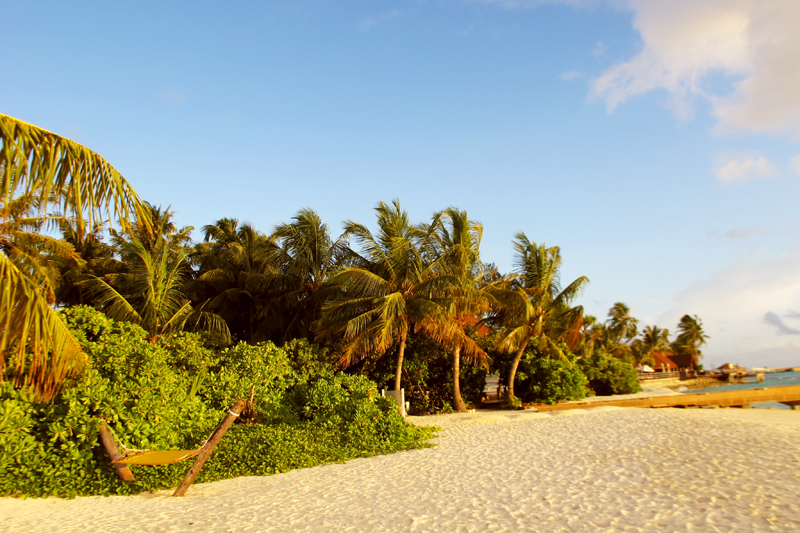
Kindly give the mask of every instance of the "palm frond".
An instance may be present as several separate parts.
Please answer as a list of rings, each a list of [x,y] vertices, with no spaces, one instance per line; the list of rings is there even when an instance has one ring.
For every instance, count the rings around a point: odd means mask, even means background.
[[[79,344],[33,283],[16,268],[4,255],[0,253],[0,283],[3,287],[0,296],[0,376],[10,376],[17,386],[30,387],[40,399],[49,400],[56,394],[64,382],[74,377],[86,365],[86,359]]]

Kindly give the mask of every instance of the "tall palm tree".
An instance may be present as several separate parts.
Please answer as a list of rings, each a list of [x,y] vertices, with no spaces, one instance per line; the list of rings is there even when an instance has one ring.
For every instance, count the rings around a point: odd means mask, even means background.
[[[36,215],[44,220],[55,214],[74,219],[77,228],[93,227],[112,217],[127,225],[132,217],[146,212],[142,201],[121,174],[99,155],[78,143],[14,118],[0,114],[0,217],[4,222],[13,219],[13,206],[16,199],[28,196],[35,198]],[[78,343],[50,305],[47,292],[4,252],[0,256],[0,378],[8,376],[18,386],[28,386],[42,399],[49,399],[59,390],[64,381],[75,375],[84,365],[85,357]],[[39,232],[34,228],[31,234]]]
[[[537,350],[541,353],[567,359],[557,342],[564,341],[575,343],[579,340],[583,313],[582,306],[569,307],[571,302],[590,281],[583,275],[562,288],[560,282],[560,269],[563,262],[559,247],[546,247],[530,241],[524,233],[519,233],[514,239],[516,274],[516,285],[509,291],[498,293],[504,305],[499,317],[506,325],[496,349],[515,353],[506,380],[509,397],[514,397],[514,381],[519,363],[530,341],[535,338]]]
[[[442,284],[442,277],[437,274],[437,260],[430,257],[436,231],[440,223],[440,215],[435,213],[432,223],[424,227],[412,224],[406,211],[401,208],[399,200],[394,200],[390,206],[381,201],[376,208],[379,234],[375,235],[362,224],[350,221],[345,224],[345,234],[355,240],[361,247],[361,254],[354,258],[355,266],[348,267],[333,276],[326,285],[321,317],[314,326],[322,338],[342,333],[347,343],[340,364],[347,366],[371,353],[382,353],[397,342],[398,346],[394,388],[398,391],[401,386],[403,362],[409,329],[438,307],[430,298],[433,289]]]
[[[687,314],[682,317],[678,326],[679,333],[672,345],[673,351],[681,351],[692,354],[693,366],[696,366],[702,355],[700,348],[705,343],[709,336],[704,333],[701,320],[696,315],[693,317]]]
[[[489,272],[482,265],[479,252],[483,231],[482,223],[469,220],[467,212],[448,207],[442,214],[442,223],[435,233],[436,243],[434,255],[440,258],[438,271],[442,276],[443,285],[432,292],[433,299],[441,307],[435,308],[417,324],[417,328],[434,340],[452,351],[453,391],[454,408],[459,412],[468,411],[460,390],[460,370],[462,355],[471,363],[487,364],[488,355],[468,333],[491,307],[494,301],[489,290],[503,280],[497,279],[495,283],[486,283]]]
[[[314,210],[305,207],[290,222],[278,225],[272,235],[278,247],[277,259],[280,266],[280,274],[275,276],[273,284],[279,295],[280,306],[291,318],[284,329],[283,336],[284,340],[292,336],[310,338],[312,333],[311,324],[320,317],[321,304],[316,296],[321,287],[336,269],[345,266],[352,254],[345,234],[333,241],[328,227]]]

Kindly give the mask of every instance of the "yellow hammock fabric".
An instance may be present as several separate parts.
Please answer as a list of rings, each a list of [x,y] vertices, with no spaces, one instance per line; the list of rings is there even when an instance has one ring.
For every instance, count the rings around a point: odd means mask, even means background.
[[[116,463],[138,465],[160,465],[176,463],[195,456],[202,452],[202,447],[195,450],[154,451],[152,450],[121,458],[111,462]]]

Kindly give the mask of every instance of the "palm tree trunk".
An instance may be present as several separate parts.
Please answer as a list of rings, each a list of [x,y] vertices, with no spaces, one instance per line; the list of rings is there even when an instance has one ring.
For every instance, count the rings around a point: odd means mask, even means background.
[[[512,363],[507,380],[507,388],[509,397],[515,397],[514,388],[514,382],[518,367],[525,350],[530,340],[530,335],[524,339],[524,340],[516,354],[512,362]]]
[[[401,387],[402,369],[407,334],[403,333],[400,340],[400,344],[398,350],[397,362],[395,379],[394,390],[399,391]]]
[[[462,398],[460,388],[460,357],[461,345],[456,343],[453,354],[453,389],[454,405],[457,412],[467,412],[467,408],[465,403]]]

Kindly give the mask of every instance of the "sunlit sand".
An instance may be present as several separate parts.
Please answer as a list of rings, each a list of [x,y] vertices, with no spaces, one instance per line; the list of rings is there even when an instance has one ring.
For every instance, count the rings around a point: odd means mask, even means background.
[[[571,531],[800,531],[800,468],[800,413],[791,411],[727,409],[626,409],[602,407],[595,409],[548,414],[525,411],[495,411],[413,418],[412,423],[440,425],[437,447],[307,469],[268,477],[249,477],[193,486],[185,498],[172,498],[169,491],[128,497],[61,499],[0,499],[0,530],[17,532],[156,531],[365,531]]]

